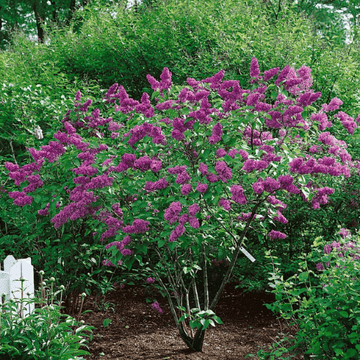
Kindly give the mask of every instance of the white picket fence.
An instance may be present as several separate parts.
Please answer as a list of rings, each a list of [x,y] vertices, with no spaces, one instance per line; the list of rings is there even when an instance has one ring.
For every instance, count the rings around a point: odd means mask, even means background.
[[[31,258],[21,259],[16,260],[12,255],[8,255],[4,261],[4,271],[0,271],[0,301],[2,304],[4,295],[5,295],[5,303],[11,299],[18,300],[22,297],[25,298],[34,298],[34,276],[33,267],[31,263]],[[24,304],[22,312],[22,317],[29,315],[34,309],[34,303],[28,304]],[[23,287],[23,295],[21,292],[21,283],[20,278],[24,278]],[[18,311],[21,309],[18,306]]]

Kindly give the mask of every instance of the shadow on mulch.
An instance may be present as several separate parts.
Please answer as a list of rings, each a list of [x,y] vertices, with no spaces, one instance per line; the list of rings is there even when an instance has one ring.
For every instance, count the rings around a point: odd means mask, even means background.
[[[145,289],[140,286],[133,287],[127,286],[121,289],[119,285],[105,296],[104,301],[113,307],[105,310],[106,304],[100,312],[96,305],[94,295],[88,297],[83,310],[94,310],[79,317],[86,323],[97,328],[93,330],[93,339],[89,344],[89,352],[93,355],[83,357],[87,359],[126,359],[130,360],[141,359],[171,359],[180,360],[189,359],[193,360],[204,359],[224,360],[229,359],[239,360],[250,354],[256,354],[260,348],[268,349],[281,333],[286,332],[294,333],[294,329],[289,329],[284,322],[280,322],[263,304],[274,301],[273,295],[266,293],[243,293],[241,289],[235,289],[235,282],[226,285],[221,298],[216,306],[215,311],[225,324],[207,328],[202,352],[191,352],[181,338],[175,325],[166,299],[159,294],[156,298],[163,310],[162,314],[157,313],[146,300],[148,296]],[[105,328],[103,324],[104,319],[110,319],[111,323]]]

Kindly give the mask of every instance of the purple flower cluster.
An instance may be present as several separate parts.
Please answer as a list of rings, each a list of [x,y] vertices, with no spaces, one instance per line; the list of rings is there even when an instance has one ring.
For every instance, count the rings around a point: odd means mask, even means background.
[[[250,212],[246,213],[241,213],[239,217],[238,215],[238,220],[241,221],[248,221],[250,218],[252,213]],[[258,218],[259,220],[263,220],[264,218],[264,217],[260,215]],[[254,214],[253,217],[253,221],[258,215],[258,214]]]
[[[107,266],[116,267],[109,259],[105,259],[107,260],[103,260],[102,263],[103,266]],[[118,265],[121,265],[122,263],[122,262],[120,259],[118,262]],[[122,286],[123,288],[123,285]]]
[[[322,93],[320,92],[313,93],[311,92],[305,92],[305,93],[300,95],[296,100],[297,101],[297,105],[302,107],[309,106],[322,96]]]
[[[150,284],[154,283],[155,282],[155,278],[150,277],[146,279],[147,283]]]
[[[269,166],[270,162],[263,160],[259,160],[247,159],[244,163],[242,169],[243,170],[248,173],[249,173],[255,170],[261,171],[266,169]]]
[[[271,230],[269,234],[267,235],[271,238],[269,239],[284,239],[288,236],[287,235],[279,231]]]
[[[169,242],[173,242],[179,238],[185,231],[185,228],[183,224],[179,224],[171,233],[169,238]]]
[[[132,224],[130,227],[130,225],[123,227],[122,231],[129,234],[135,233],[133,234],[144,233],[148,231],[149,231],[149,222],[142,219],[135,219]]]
[[[333,194],[335,190],[331,188],[327,187],[325,187],[319,189],[312,199],[312,203],[313,209],[318,209],[320,208],[320,204],[322,205],[326,204],[328,199],[328,195],[329,195]]]
[[[197,184],[196,190],[200,192],[201,193],[205,193],[207,191],[208,187],[208,185],[206,184],[198,183],[198,186]]]
[[[222,128],[222,126],[219,122],[213,127],[212,134],[209,138],[209,143],[211,144],[215,144],[215,143],[220,141],[223,133]]]
[[[354,132],[357,127],[357,125],[353,118],[341,111],[340,111],[333,117],[339,118],[343,126],[345,127],[349,134],[353,135]],[[331,104],[330,102],[329,106]],[[342,105],[342,102],[341,103]]]
[[[147,75],[147,79],[151,86],[154,91],[160,90],[158,91],[162,92],[164,90],[168,90],[171,88],[172,82],[171,83],[172,74],[166,66],[160,76],[161,81],[160,82],[156,80],[153,76],[149,75]]]
[[[227,180],[232,179],[232,170],[227,165],[224,161],[217,161],[215,167],[215,169],[218,175],[219,180],[223,181],[223,182],[227,183]]]
[[[332,124],[328,119],[327,115],[324,113],[320,113],[316,114],[311,114],[311,117],[310,117],[313,122],[315,122],[315,121],[319,123],[319,130],[322,131],[329,127],[332,127]]]
[[[224,209],[224,210],[228,211],[232,209],[231,208],[230,201],[227,200],[223,198],[220,198],[219,203],[218,201],[218,205],[223,207]]]
[[[286,207],[288,206],[274,196],[268,196],[267,198],[267,202],[273,205],[280,205],[280,207],[279,209],[283,208],[282,209],[288,208]]]
[[[153,125],[149,123],[144,123],[141,125],[137,125],[127,133],[122,136],[125,137],[131,135],[131,136],[127,143],[133,148],[135,144],[146,136],[152,137],[153,138],[152,142],[155,144],[161,144],[166,145],[165,136],[161,133],[161,128]]]
[[[332,176],[337,176],[344,175],[349,178],[350,172],[348,165],[341,165],[340,163],[336,163],[335,159],[327,157],[322,158],[317,161],[313,157],[309,157],[305,162],[303,158],[296,158],[292,160],[289,164],[291,173],[306,174],[315,174],[317,173],[328,174]],[[334,149],[344,164],[345,162],[351,161],[351,157],[345,149]]]
[[[149,181],[146,182],[144,189],[149,193],[158,190],[164,189],[170,185],[166,179],[167,178],[162,178],[157,181],[153,182]]]
[[[264,72],[263,80],[266,81],[267,81],[273,78],[280,70],[280,68],[278,67],[274,68],[273,68]]]
[[[344,228],[341,228],[340,232],[339,233],[339,234],[343,239],[350,235],[350,231]]]
[[[256,57],[253,57],[251,61],[250,70],[250,77],[258,79],[257,78],[259,77],[260,73],[258,61]]]
[[[280,210],[277,210],[277,215],[272,218],[274,219],[272,220],[277,221],[284,224],[288,223],[288,221],[281,212]]]
[[[13,203],[16,205],[23,207],[24,206],[28,204],[29,205],[32,203],[33,199],[31,196],[27,196],[25,192],[13,191],[15,192],[9,192],[8,194],[10,198],[14,199]]]
[[[333,111],[337,110],[343,103],[341,100],[335,97],[335,98],[332,99],[328,105],[327,104],[323,104],[322,107],[322,111],[326,112]]]
[[[191,184],[184,184],[183,186],[182,184],[181,190],[181,194],[185,196],[189,194],[192,190],[192,188]]]
[[[172,202],[168,208],[166,209],[165,210],[164,215],[164,219],[170,222],[168,223],[171,224],[177,221],[178,221],[179,215],[181,211],[182,207],[180,202]]]
[[[246,204],[247,202],[246,198],[244,194],[244,190],[241,185],[235,185],[235,184],[231,186],[230,191],[232,194],[232,195],[231,199],[238,203],[242,205]]]
[[[225,72],[224,70],[221,70],[213,76],[207,78],[201,81],[204,83],[209,83],[210,89],[214,90],[218,90],[220,87],[220,85],[224,76]]]
[[[152,309],[153,309],[159,312],[160,313],[164,312],[163,311],[160,307],[159,303],[156,301],[151,305]]]

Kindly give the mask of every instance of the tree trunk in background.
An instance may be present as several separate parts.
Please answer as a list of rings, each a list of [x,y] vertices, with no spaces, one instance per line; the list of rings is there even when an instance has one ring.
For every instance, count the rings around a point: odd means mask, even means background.
[[[38,1],[34,0],[36,1],[32,1],[32,8],[35,16],[36,24],[38,35],[38,41],[42,43],[44,42],[44,31],[41,25],[41,24],[43,20],[40,15],[38,5]]]
[[[57,12],[55,0],[50,0],[51,4],[53,7],[52,15],[54,23],[55,22],[57,22]]]

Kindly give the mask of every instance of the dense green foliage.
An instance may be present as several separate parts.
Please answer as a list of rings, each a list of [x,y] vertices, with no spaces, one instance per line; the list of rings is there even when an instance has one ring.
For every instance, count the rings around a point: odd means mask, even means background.
[[[286,280],[278,268],[279,263],[276,258],[272,258],[274,262],[271,273],[270,282],[277,301],[267,306],[295,326],[298,331],[294,338],[288,335],[268,353],[262,349],[258,354],[260,359],[268,359],[270,354],[278,359],[289,359],[289,357],[281,357],[289,352],[293,355],[300,354],[316,359],[359,359],[360,341],[360,328],[359,324],[360,314],[357,304],[360,300],[359,267],[359,236],[354,236],[333,243],[332,251],[329,243],[320,238],[315,239],[311,252],[306,256],[300,256],[301,261],[297,274]],[[324,252],[324,245],[329,246],[328,250]]]
[[[6,360],[46,360],[50,359],[63,360],[78,360],[85,359],[80,355],[89,355],[90,353],[79,348],[84,347],[88,349],[86,337],[90,337],[90,342],[92,339],[92,331],[94,327],[87,325],[80,325],[75,319],[68,315],[62,315],[60,311],[60,306],[56,304],[56,295],[61,294],[60,299],[62,299],[62,289],[55,292],[52,284],[54,279],[52,277],[49,281],[49,286],[41,286],[41,290],[38,297],[31,299],[27,299],[0,304],[0,351],[1,359]],[[28,305],[35,302],[36,309],[30,314],[25,314]],[[44,283],[49,279],[41,279]]]

